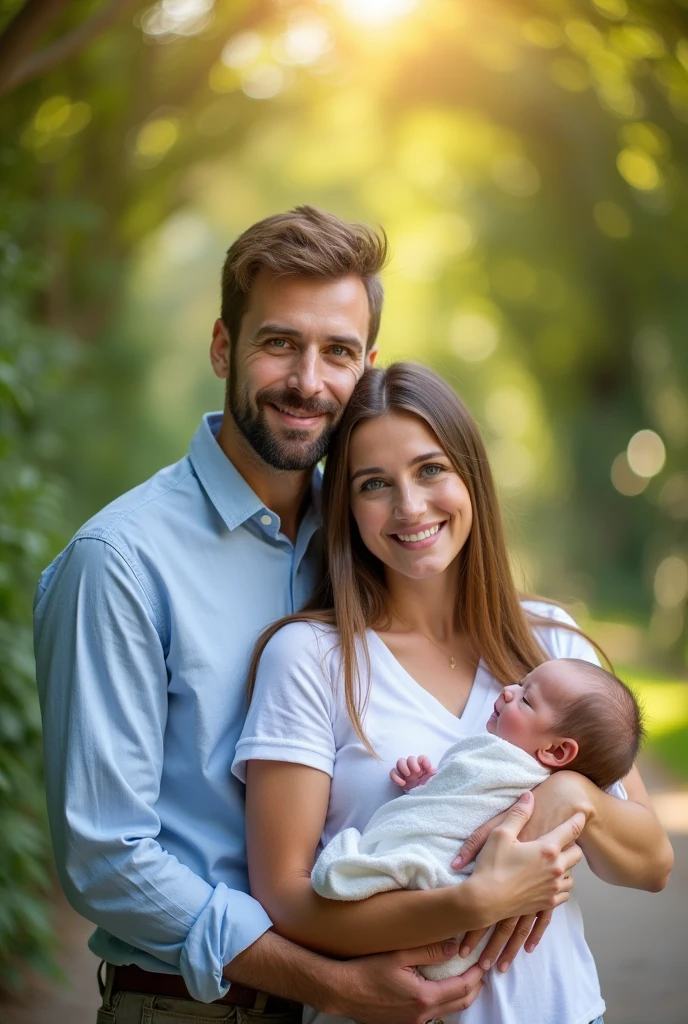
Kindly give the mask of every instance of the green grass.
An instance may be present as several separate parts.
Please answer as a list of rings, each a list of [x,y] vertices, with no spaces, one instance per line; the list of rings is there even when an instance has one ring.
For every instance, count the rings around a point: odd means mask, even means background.
[[[675,680],[660,674],[625,668],[618,671],[620,677],[630,685],[639,697],[644,708],[647,732],[646,750],[655,756],[680,777],[688,779],[688,681]]]

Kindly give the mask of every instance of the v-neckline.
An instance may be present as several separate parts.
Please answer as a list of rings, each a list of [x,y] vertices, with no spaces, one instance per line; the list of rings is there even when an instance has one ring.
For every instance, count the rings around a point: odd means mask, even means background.
[[[484,702],[480,701],[481,694],[484,689],[483,683],[487,669],[480,658],[461,716],[453,712],[428,690],[423,686],[409,673],[380,636],[372,629],[367,629],[368,637],[372,636],[379,650],[397,675],[425,700],[430,709],[440,713],[441,717],[450,720],[454,725],[459,724],[461,728],[470,731],[474,725],[474,721]]]

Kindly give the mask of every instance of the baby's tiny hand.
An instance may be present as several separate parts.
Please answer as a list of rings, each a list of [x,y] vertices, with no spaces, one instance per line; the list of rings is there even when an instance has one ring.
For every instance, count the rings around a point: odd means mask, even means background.
[[[390,773],[391,780],[399,786],[404,788],[407,792],[419,786],[423,785],[437,773],[426,755],[415,756],[399,759],[395,768]]]

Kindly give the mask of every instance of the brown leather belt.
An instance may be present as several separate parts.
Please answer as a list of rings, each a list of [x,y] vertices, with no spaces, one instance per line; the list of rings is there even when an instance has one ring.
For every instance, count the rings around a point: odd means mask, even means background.
[[[113,994],[123,991],[193,1000],[181,976],[146,971],[134,965],[114,966]],[[235,1005],[247,1009],[254,1009],[272,1014],[283,1013],[296,1009],[298,1004],[232,982],[228,992],[214,1003]]]

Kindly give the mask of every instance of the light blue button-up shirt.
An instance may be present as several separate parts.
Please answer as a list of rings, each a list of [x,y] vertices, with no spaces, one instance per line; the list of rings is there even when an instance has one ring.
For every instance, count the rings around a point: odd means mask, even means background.
[[[205,416],[191,444],[189,455],[112,503],[90,520],[41,576],[35,602],[35,639],[38,683],[44,724],[47,801],[59,876],[72,906],[98,926],[89,944],[94,954],[114,964],[136,964],[148,970],[182,974],[192,995],[203,1002],[218,999],[228,988],[222,968],[271,926],[270,918],[249,893],[245,848],[243,787],[229,772],[244,718],[247,668],[255,640],[267,624],[303,606],[313,590],[319,563],[317,494],[301,524],[295,545],[280,532],[280,519],[259,500],[216,443],[221,414]]]

